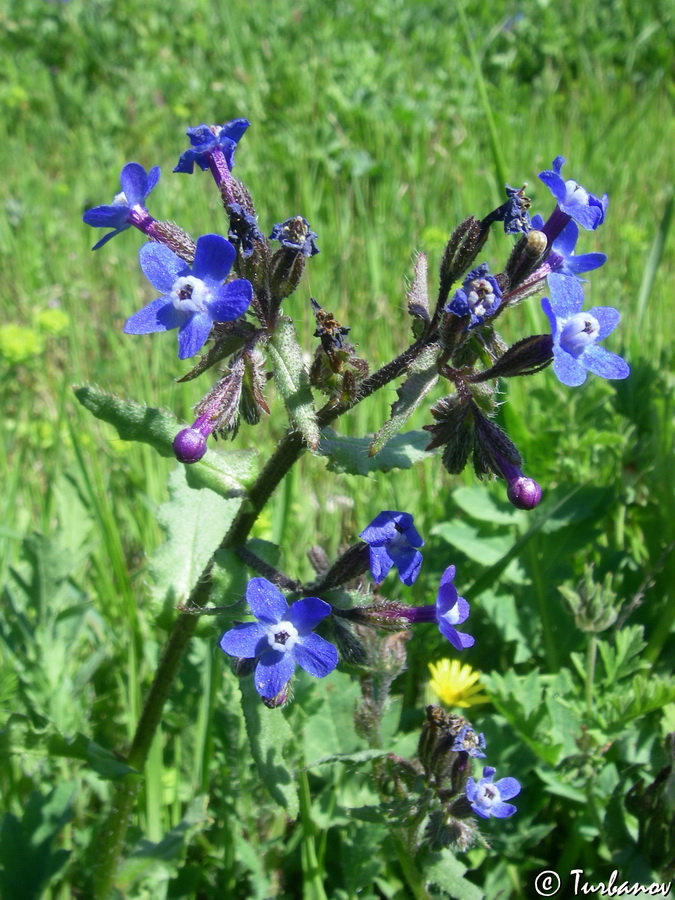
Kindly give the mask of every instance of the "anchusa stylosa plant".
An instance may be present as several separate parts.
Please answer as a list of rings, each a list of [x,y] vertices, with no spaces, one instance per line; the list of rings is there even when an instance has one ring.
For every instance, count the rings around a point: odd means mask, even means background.
[[[626,378],[628,365],[599,344],[617,325],[620,313],[608,306],[584,310],[583,274],[602,266],[606,257],[598,253],[574,255],[580,228],[593,231],[603,223],[609,203],[562,176],[562,156],[540,178],[554,196],[549,218],[531,217],[525,189],[506,186],[506,202],[481,218],[470,216],[453,230],[441,259],[437,289],[430,297],[426,256],[418,254],[407,298],[412,340],[400,355],[372,370],[348,339],[350,328],[320,299],[310,299],[317,341],[306,366],[291,314],[306,316],[310,310],[285,302],[296,291],[306,265],[319,251],[316,234],[303,216],[292,216],[264,231],[248,189],[233,176],[235,150],[250,124],[246,119],[187,129],[191,146],[181,155],[174,172],[211,171],[224,208],[227,236],[206,233],[195,240],[175,224],[154,220],[144,205],[159,180],[159,169],[128,163],[121,172],[122,191],[111,204],[86,211],[85,223],[110,229],[93,249],[133,226],[150,240],[140,248],[140,267],[160,296],[128,318],[123,331],[135,336],[177,329],[179,359],[198,358],[181,383],[215,370],[218,375],[196,406],[193,424],[180,429],[163,415],[84,388],[77,395],[97,415],[116,424],[122,436],[144,440],[184,463],[188,486],[211,489],[230,504],[221,536],[204,544],[203,570],[184,593],[181,613],[198,612],[214,600],[256,620],[234,620],[219,642],[242,678],[250,676],[263,703],[274,710],[291,701],[296,667],[319,679],[343,664],[360,679],[362,699],[356,710],[355,726],[373,748],[380,746],[380,727],[392,682],[405,668],[405,642],[412,626],[433,623],[457,654],[473,646],[475,638],[461,629],[470,614],[469,604],[457,591],[453,564],[442,574],[435,602],[417,607],[385,597],[381,588],[393,567],[405,587],[414,583],[421,569],[423,540],[409,512],[386,510],[377,513],[352,545],[331,563],[318,547],[308,551],[317,577],[305,585],[266,562],[247,543],[252,526],[279,482],[306,449],[349,465],[351,445],[329,426],[366,398],[395,381],[400,381],[389,419],[357,448],[365,471],[390,470],[386,457],[390,441],[411,466],[411,442],[399,433],[437,384],[445,389],[430,409],[425,450],[454,475],[471,461],[477,476],[503,478],[510,503],[531,510],[541,501],[541,486],[523,471],[523,459],[510,437],[495,421],[499,379],[535,375],[550,365],[563,385],[580,385],[588,372],[607,378]],[[430,705],[414,760],[387,755],[372,766],[383,802],[389,803],[391,826],[406,835],[400,846],[412,854],[417,846],[468,848],[476,839],[479,818],[512,816],[519,783],[487,765],[477,779],[472,760],[485,757],[485,740],[467,720]],[[271,415],[268,380],[272,377],[285,407],[289,429],[259,473],[242,472],[240,456],[209,450],[209,438],[230,437]],[[197,617],[179,615],[127,759],[133,766],[144,764],[163,704]],[[507,347],[497,331],[500,317],[527,298],[546,291],[542,304],[551,333],[528,335]],[[214,589],[218,551],[234,553],[255,573],[245,590],[247,609],[236,595],[218,596]],[[117,860],[134,791],[121,791],[105,834],[109,859]],[[500,270],[482,257],[492,227],[514,236],[514,247]],[[113,864],[104,862],[97,879],[100,897],[111,883]],[[198,508],[204,497],[194,490],[193,504]]]

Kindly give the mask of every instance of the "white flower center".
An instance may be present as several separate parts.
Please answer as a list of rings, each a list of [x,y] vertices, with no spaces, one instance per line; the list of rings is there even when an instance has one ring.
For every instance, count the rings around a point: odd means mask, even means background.
[[[500,795],[495,785],[488,783],[478,787],[476,797],[476,802],[481,806],[489,808],[491,807],[500,800]]]
[[[207,311],[207,304],[211,298],[211,291],[202,280],[190,275],[178,278],[174,283],[169,297],[174,307],[178,310],[191,313]]]
[[[474,314],[478,317],[484,316],[489,308],[493,305],[495,298],[492,285],[486,278],[478,278],[473,280],[466,286],[470,289],[467,294],[467,300],[470,308]]]
[[[386,541],[386,546],[391,549],[409,547],[410,544],[404,532],[397,523],[395,525],[395,535],[390,539]]]
[[[122,206],[129,206],[128,201],[124,192],[122,191],[114,197],[112,205],[115,206],[117,205]]]
[[[291,650],[298,641],[299,637],[298,631],[294,625],[288,621],[282,621],[282,622],[266,626],[268,643],[272,649],[287,652]]]
[[[574,358],[578,358],[588,346],[596,342],[598,338],[600,327],[598,320],[588,313],[581,312],[563,321],[560,339],[560,346]]]
[[[566,194],[564,202],[567,204],[571,204],[587,206],[589,198],[588,192],[583,187],[573,180],[569,180],[565,182]]]
[[[446,621],[452,625],[458,624],[459,620],[459,607],[457,603],[455,603],[452,608],[442,615],[441,618],[445,619]]]

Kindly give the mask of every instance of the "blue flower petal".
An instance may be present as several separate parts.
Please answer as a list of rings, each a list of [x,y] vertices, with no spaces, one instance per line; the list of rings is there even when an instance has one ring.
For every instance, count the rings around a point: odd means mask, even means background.
[[[509,800],[518,795],[521,790],[521,785],[514,777],[505,777],[496,782],[494,786],[498,789],[501,800]]]
[[[239,658],[252,659],[262,652],[269,645],[267,641],[267,634],[265,626],[259,622],[250,622],[237,624],[223,635],[219,643],[222,650],[232,656]],[[264,644],[262,648],[260,645],[262,640]]]
[[[517,812],[517,808],[512,805],[498,801],[493,804],[490,808],[490,813],[493,817],[500,818],[505,818],[510,816]]]
[[[291,678],[295,669],[295,661],[292,654],[271,649],[262,655],[255,669],[255,686],[258,693],[266,699],[272,699],[277,695]]]
[[[380,584],[384,580],[394,563],[393,559],[390,556],[385,547],[371,545],[369,549],[369,555],[371,574],[376,584]]]
[[[601,340],[608,336],[617,326],[620,320],[620,313],[614,307],[593,307],[587,313],[592,316],[598,321],[600,328],[598,335],[598,340]]]
[[[392,555],[393,560],[398,569],[401,582],[407,586],[411,586],[415,581],[418,576],[423,560],[422,554],[414,548],[397,548]]]
[[[154,167],[147,175],[143,166],[133,162],[125,165],[122,170],[120,177],[121,185],[129,207],[139,204],[142,204],[159,179],[160,167]]]
[[[216,234],[207,234],[200,237],[197,241],[194,260],[192,267],[192,275],[208,283],[221,283],[229,273],[236,254],[235,250],[231,243],[221,236]]]
[[[244,314],[252,299],[252,285],[247,279],[236,279],[219,287],[217,298],[209,303],[208,307],[214,321],[224,322],[233,320]]]
[[[254,577],[247,583],[246,598],[253,614],[262,622],[270,624],[276,624],[287,619],[289,614],[289,607],[287,601],[274,585],[263,577]]]
[[[295,646],[292,651],[296,662],[311,675],[318,678],[324,677],[334,670],[338,663],[338,653],[333,644],[313,632],[304,636]]]
[[[595,344],[587,348],[579,359],[587,369],[594,374],[609,379],[625,379],[630,373],[630,368],[623,358]]]
[[[123,329],[124,333],[136,335],[167,331],[180,326],[185,320],[185,313],[175,309],[170,301],[163,297],[155,300],[133,315],[127,320]]]
[[[584,301],[584,293],[583,286],[576,280],[557,273],[551,273],[547,279],[551,294],[551,306],[557,318],[568,318],[581,311]]]
[[[180,277],[189,274],[189,266],[176,254],[163,244],[152,242],[142,245],[139,251],[139,259],[142,271],[156,289],[166,293],[170,293],[176,280]]]
[[[457,631],[445,618],[440,618],[438,622],[439,632],[458,650],[462,650],[470,647],[474,645],[475,639],[470,635]]]
[[[180,359],[187,359],[199,352],[209,338],[213,323],[211,317],[205,313],[192,313],[181,327],[178,334],[178,339],[179,351],[178,355]]]
[[[586,379],[586,370],[582,364],[569,354],[563,351],[558,348],[554,348],[554,355],[553,368],[557,378],[562,383],[571,387],[578,386],[584,383]]]
[[[308,635],[326,616],[330,615],[332,608],[329,604],[319,598],[313,597],[309,597],[294,602],[291,606],[287,618],[297,629],[300,635]]]
[[[89,209],[84,213],[82,218],[84,223],[94,227],[102,227],[127,228],[131,226],[126,222],[129,211],[127,206],[116,204],[110,205],[102,205]],[[109,234],[105,239],[109,239]]]

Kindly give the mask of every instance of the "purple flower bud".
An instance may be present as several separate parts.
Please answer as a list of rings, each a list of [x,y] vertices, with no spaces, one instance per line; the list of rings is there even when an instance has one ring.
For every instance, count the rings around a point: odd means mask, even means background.
[[[516,508],[524,510],[531,510],[537,506],[541,500],[542,492],[540,485],[532,478],[526,477],[522,475],[508,482],[507,495],[508,499]]]
[[[197,462],[204,456],[207,448],[207,440],[205,435],[198,430],[192,427],[188,427],[179,432],[174,439],[172,446],[176,457],[179,462],[190,464]]]

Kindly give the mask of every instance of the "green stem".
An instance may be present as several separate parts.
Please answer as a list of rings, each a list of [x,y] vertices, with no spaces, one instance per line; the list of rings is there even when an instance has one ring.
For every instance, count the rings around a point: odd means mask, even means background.
[[[597,653],[597,635],[590,632],[588,640],[586,662],[586,702],[587,714],[591,717],[593,710],[593,696],[594,676]]]
[[[142,772],[167,699],[185,650],[196,628],[198,620],[196,616],[180,615],[174,624],[141,714],[127,759],[130,765]],[[289,430],[282,439],[255,481],[218,549],[232,549],[243,545],[258,517],[277,486],[306,449],[301,433]],[[106,900],[112,890],[130,815],[134,807],[140,784],[139,776],[128,776],[117,783],[114,790],[111,810],[92,850],[95,855],[93,870],[94,900]],[[363,382],[360,387],[359,396],[351,402],[339,404],[326,404],[317,415],[317,426],[323,428],[367,397],[401,375],[432,339],[431,335],[414,344]],[[203,606],[209,601],[213,556],[192,590],[186,604],[187,608]]]
[[[298,775],[299,787],[300,816],[302,827],[302,859],[304,876],[303,883],[303,895],[314,900],[327,900],[317,856],[315,840],[315,826],[311,816],[311,798],[307,773],[302,769]]]
[[[534,540],[529,547],[529,553],[532,563],[531,567],[533,587],[539,609],[545,651],[549,672],[557,672],[559,665],[557,646],[552,627],[550,611],[545,588],[541,575],[536,546]]]
[[[392,828],[390,832],[394,845],[398,859],[409,887],[415,900],[429,900],[429,895],[426,889],[424,878],[415,864],[411,853],[406,843],[397,830]]]

